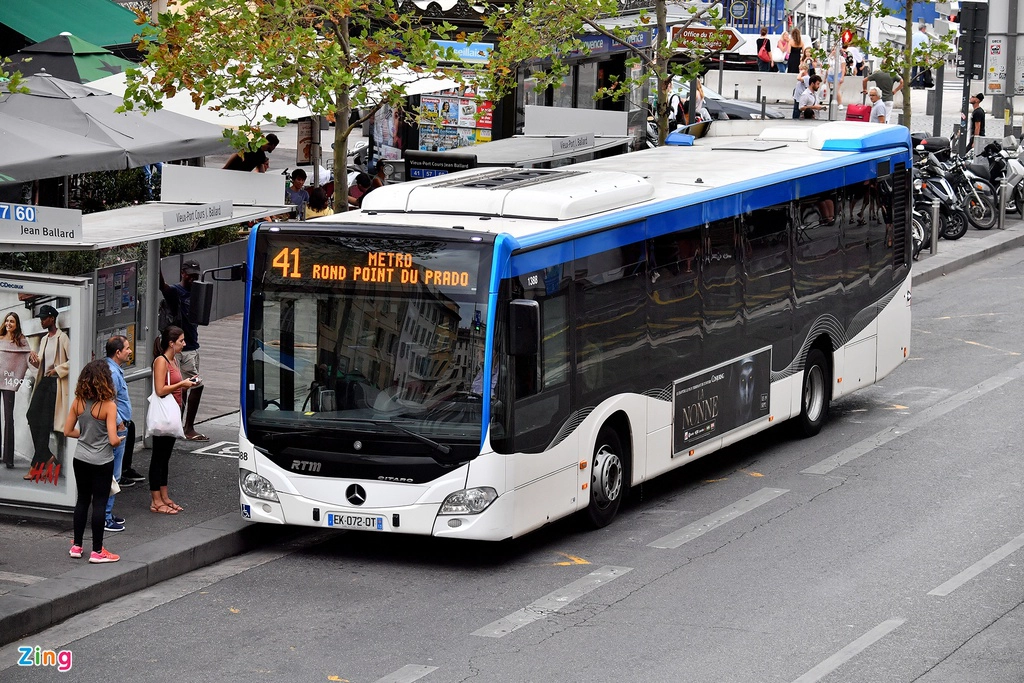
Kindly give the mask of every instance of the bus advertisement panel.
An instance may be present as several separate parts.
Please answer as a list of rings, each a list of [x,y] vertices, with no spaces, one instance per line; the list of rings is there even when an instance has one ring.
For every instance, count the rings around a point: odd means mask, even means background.
[[[673,397],[674,407],[674,454],[678,455],[706,440],[723,434],[769,414],[771,346],[715,368],[678,381],[674,385]]]

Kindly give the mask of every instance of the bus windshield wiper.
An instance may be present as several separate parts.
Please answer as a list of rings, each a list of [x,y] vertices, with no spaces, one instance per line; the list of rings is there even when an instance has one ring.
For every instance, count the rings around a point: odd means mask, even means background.
[[[448,446],[437,442],[423,435],[391,422],[387,422],[381,421],[400,431],[418,440],[445,455],[449,454],[452,449]]]
[[[430,447],[439,453],[443,456],[449,455],[451,451],[451,447],[447,445],[440,443],[426,436],[397,424],[389,420],[384,420],[364,418],[331,418],[327,421],[334,422],[362,422],[374,425],[385,425],[412,437]],[[455,460],[432,455],[431,457],[439,464],[444,465],[458,464],[462,460]]]

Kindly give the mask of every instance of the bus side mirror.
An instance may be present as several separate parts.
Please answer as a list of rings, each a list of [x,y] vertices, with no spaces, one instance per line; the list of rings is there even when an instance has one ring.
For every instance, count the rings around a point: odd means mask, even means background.
[[[510,301],[509,341],[510,355],[515,356],[529,356],[538,354],[540,346],[540,308],[538,302],[524,299],[518,299]]]
[[[214,289],[214,282],[204,281],[194,281],[192,284],[189,297],[190,301],[188,316],[190,322],[196,325],[209,325],[212,309]]]
[[[209,325],[212,309],[215,281],[244,281],[246,264],[242,263],[207,270],[203,272],[202,279],[193,281],[190,293],[190,307],[188,317],[190,322],[196,325]],[[226,272],[228,277],[220,276]],[[209,274],[210,280],[205,279]]]

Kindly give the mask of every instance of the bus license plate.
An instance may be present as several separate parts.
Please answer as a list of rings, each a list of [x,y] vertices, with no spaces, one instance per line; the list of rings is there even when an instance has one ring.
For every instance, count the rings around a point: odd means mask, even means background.
[[[337,528],[377,531],[384,531],[384,518],[381,516],[350,514],[327,513],[327,526]]]

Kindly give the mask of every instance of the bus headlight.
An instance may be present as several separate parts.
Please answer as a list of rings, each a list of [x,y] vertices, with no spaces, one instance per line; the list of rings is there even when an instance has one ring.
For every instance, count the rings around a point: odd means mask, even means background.
[[[442,504],[438,514],[443,515],[468,514],[478,514],[484,511],[497,497],[497,491],[490,487],[479,487],[457,491],[449,495]]]
[[[240,485],[243,491],[249,496],[269,501],[280,502],[277,493],[270,481],[254,472],[244,470],[240,470]]]

